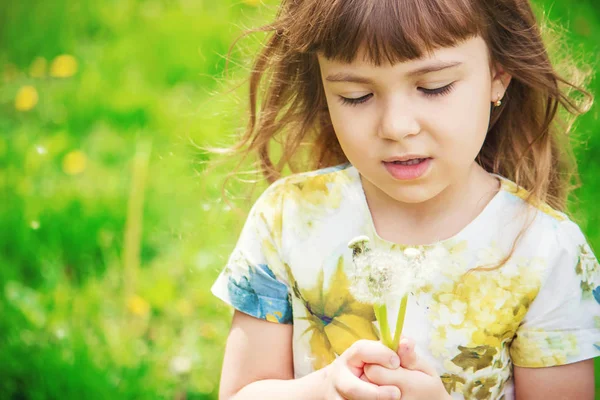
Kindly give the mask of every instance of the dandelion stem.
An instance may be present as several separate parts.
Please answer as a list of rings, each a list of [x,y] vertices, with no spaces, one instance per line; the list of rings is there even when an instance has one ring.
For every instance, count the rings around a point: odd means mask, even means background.
[[[387,306],[384,304],[375,304],[374,307],[375,314],[378,321],[381,335],[381,339],[384,345],[392,349],[392,340],[388,321],[387,314]]]
[[[402,331],[405,317],[407,304],[408,294],[407,294],[402,298],[401,302],[396,323],[396,327],[394,333],[394,337],[391,349],[397,352]]]
[[[128,206],[125,229],[123,256],[123,270],[124,292],[126,297],[132,296],[135,292],[137,284],[137,278],[140,262],[140,251],[142,236],[142,230],[144,198],[148,168],[152,144],[149,140],[140,139],[138,142],[135,155],[132,163],[132,172],[130,194],[128,201]]]

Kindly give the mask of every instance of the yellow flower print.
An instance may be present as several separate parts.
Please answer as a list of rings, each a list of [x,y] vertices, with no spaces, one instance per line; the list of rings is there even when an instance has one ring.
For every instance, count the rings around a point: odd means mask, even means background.
[[[266,320],[272,322],[279,323],[279,322],[283,316],[283,315],[280,311],[276,311],[271,314],[267,314],[266,316]]]
[[[270,198],[269,205],[275,209],[282,210],[281,204],[273,204],[282,201],[288,202],[303,212],[295,214],[297,219],[289,225],[295,230],[299,237],[307,237],[315,226],[321,221],[326,214],[336,212],[344,198],[342,189],[352,180],[344,170],[316,175],[306,176],[305,174],[293,175],[287,178],[273,189],[273,194]],[[281,222],[281,215],[274,215],[274,221]]]
[[[491,365],[494,358],[498,351],[496,348],[489,346],[482,346],[470,347],[458,346],[460,354],[453,358],[452,362],[460,367],[465,371],[470,369],[474,372],[485,368]]]
[[[569,356],[578,354],[579,350],[576,336],[572,334],[566,335],[563,333],[553,333],[542,330],[535,329],[531,329],[520,334],[517,340],[514,341],[511,346],[511,354],[517,365],[535,368],[540,367],[547,367],[565,364]]]
[[[493,399],[492,395],[496,388],[499,382],[499,376],[495,375],[491,375],[483,377],[474,379],[466,384],[463,389],[463,393],[466,399],[480,400]]]
[[[474,271],[459,273],[460,269],[454,269],[454,273],[447,273],[447,280],[434,289],[431,294],[429,319],[432,325],[430,348],[433,355],[442,358],[444,367],[448,372],[442,379],[447,390],[461,393],[468,399],[490,398],[503,385],[510,375],[510,367],[508,349],[512,338],[539,290],[544,264],[541,259],[511,259],[503,266],[495,270],[487,271]],[[497,265],[502,256],[498,249],[493,246],[479,252],[476,266]],[[475,379],[481,383],[475,385]]]
[[[455,374],[444,374],[440,377],[448,393],[460,391],[461,387],[466,383],[465,379]]]
[[[588,244],[584,243],[578,247],[580,253],[576,269],[576,273],[580,276],[581,280],[580,286],[583,293],[584,298],[592,298],[592,293],[600,284],[600,266],[592,250]]]
[[[288,266],[288,272],[295,296],[303,303],[306,309],[306,317],[301,319],[306,319],[310,326],[303,334],[312,334],[309,343],[313,359],[313,369],[323,368],[334,360],[336,356],[344,352],[351,344],[360,339],[378,340],[377,332],[373,324],[375,317],[372,305],[360,303],[349,292],[349,280],[344,270],[344,258],[340,257],[327,291],[324,284],[324,272],[321,268],[315,287],[311,289],[300,289],[292,277]]]
[[[508,192],[511,193],[525,201],[529,204],[533,206],[542,212],[554,218],[559,221],[563,221],[567,218],[565,214],[554,209],[546,203],[542,202],[538,199],[531,196],[530,192],[511,181],[506,179],[502,179],[502,188]]]
[[[342,201],[341,184],[351,182],[350,177],[342,170],[337,172],[320,174],[308,176],[304,174],[293,175],[289,177],[281,184],[276,187],[275,192],[283,192],[284,197],[295,200],[303,208],[310,205],[321,208],[326,207],[337,208]]]

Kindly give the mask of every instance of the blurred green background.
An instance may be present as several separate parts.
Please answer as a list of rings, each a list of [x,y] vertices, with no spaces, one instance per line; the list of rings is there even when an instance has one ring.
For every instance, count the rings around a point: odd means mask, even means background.
[[[147,399],[217,399],[221,360],[232,311],[213,298],[209,289],[234,245],[250,203],[234,197],[248,192],[245,186],[235,182],[228,187],[234,199],[232,204],[224,201],[221,190],[228,164],[206,174],[206,163],[211,157],[200,146],[231,144],[231,136],[245,125],[246,96],[243,87],[230,91],[245,75],[250,56],[260,37],[245,38],[231,56],[231,77],[224,80],[225,56],[230,45],[245,27],[256,26],[271,19],[276,2],[187,0],[27,1],[0,1],[0,369],[0,399]],[[600,248],[599,217],[593,197],[600,191],[598,107],[594,107],[577,125],[578,155],[583,184],[571,208],[595,248]],[[596,63],[600,33],[600,5],[595,1],[560,0],[536,3],[568,31],[567,40],[577,50],[585,50],[588,61]],[[597,79],[590,89],[600,95]]]

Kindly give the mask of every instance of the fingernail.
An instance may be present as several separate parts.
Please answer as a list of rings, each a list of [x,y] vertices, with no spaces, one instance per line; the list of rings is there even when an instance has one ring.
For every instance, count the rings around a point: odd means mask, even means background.
[[[405,352],[409,350],[409,341],[406,339],[402,339],[399,344],[401,351]]]
[[[395,369],[399,367],[400,365],[400,361],[399,357],[395,355],[390,358],[390,363],[391,367]]]

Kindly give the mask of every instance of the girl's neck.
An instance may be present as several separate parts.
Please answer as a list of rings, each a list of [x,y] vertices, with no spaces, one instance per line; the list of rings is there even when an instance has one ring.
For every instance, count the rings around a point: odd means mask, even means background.
[[[449,186],[437,195],[425,202],[415,204],[398,202],[365,180],[362,180],[364,190],[377,234],[382,238],[391,242],[410,245],[428,244],[449,238],[455,235],[476,218],[499,190],[499,181],[474,162],[464,178]]]

